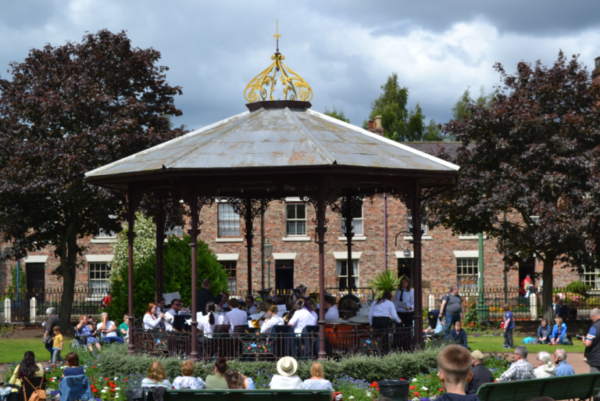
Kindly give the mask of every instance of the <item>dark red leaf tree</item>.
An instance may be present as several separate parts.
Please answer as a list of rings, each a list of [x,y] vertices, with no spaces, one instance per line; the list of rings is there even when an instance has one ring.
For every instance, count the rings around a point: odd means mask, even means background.
[[[600,88],[592,83],[589,74],[575,56],[569,61],[561,52],[553,66],[547,67],[538,62],[534,65],[522,62],[517,65],[516,74],[510,76],[499,63],[495,67],[501,77],[502,85],[497,88],[490,106],[470,104],[468,116],[450,121],[443,128],[462,143],[455,156],[439,155],[461,166],[459,186],[441,197],[430,201],[427,206],[429,225],[440,225],[453,230],[454,234],[484,232],[498,240],[498,251],[505,253],[508,263],[512,265],[535,257],[543,262],[543,293],[542,300],[544,317],[552,321],[552,291],[555,266],[582,269],[584,256],[594,249],[595,238],[592,230],[600,219],[589,219],[590,215],[600,204],[589,196],[594,190],[594,170],[598,171],[596,154],[600,140],[600,114],[596,107],[600,98]],[[504,222],[505,211],[508,217]]]
[[[124,31],[115,35],[105,29],[93,34],[86,34],[80,44],[70,42],[58,47],[48,45],[41,49],[32,49],[25,61],[11,63],[11,79],[0,79],[0,227],[5,240],[12,244],[10,257],[23,257],[29,252],[51,246],[61,263],[54,273],[62,278],[64,290],[59,312],[62,327],[69,328],[78,257],[84,250],[77,240],[85,236],[98,234],[100,230],[120,232],[125,210],[125,195],[89,185],[84,180],[84,174],[91,170],[181,135],[184,129],[171,129],[169,117],[183,114],[174,106],[174,96],[183,94],[180,87],[169,85],[166,78],[167,67],[157,65],[161,54],[153,49],[134,48]]]

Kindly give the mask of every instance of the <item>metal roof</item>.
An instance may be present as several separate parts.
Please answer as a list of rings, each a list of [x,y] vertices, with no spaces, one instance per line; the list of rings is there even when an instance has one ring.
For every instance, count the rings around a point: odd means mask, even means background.
[[[242,113],[94,170],[87,173],[85,177],[91,180],[130,175],[175,169],[179,171],[217,169],[234,169],[258,167],[311,167],[332,165],[341,166],[370,167],[381,169],[396,169],[419,170],[429,172],[454,173],[460,170],[458,166],[423,152],[312,110],[284,108],[261,108],[256,111]]]

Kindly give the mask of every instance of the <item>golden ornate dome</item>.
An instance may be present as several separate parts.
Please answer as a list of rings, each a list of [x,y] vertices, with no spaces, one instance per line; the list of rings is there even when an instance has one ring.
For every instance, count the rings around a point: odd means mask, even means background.
[[[283,63],[285,56],[279,53],[278,42],[280,35],[277,27],[275,36],[277,45],[275,54],[271,56],[273,63],[266,69],[249,82],[244,91],[244,97],[250,103],[267,100],[272,101],[276,100],[273,95],[278,78],[283,88],[284,100],[295,100],[308,102],[313,98],[313,93],[309,84],[301,77]],[[278,72],[282,73],[277,77]]]

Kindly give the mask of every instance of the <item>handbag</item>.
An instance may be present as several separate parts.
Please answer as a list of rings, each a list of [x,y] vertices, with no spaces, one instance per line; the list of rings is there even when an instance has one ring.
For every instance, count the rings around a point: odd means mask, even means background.
[[[44,381],[44,377],[42,377],[42,381],[41,381],[39,386],[36,388],[27,377],[24,376],[23,379],[27,381],[34,389],[34,390],[28,399],[27,397],[24,383],[23,386],[24,399],[25,399],[29,401],[43,401],[47,399],[46,391],[42,389],[42,386]]]

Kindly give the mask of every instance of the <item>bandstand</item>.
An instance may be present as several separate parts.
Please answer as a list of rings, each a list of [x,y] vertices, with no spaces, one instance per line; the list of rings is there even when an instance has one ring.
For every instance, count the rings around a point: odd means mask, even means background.
[[[248,291],[252,292],[252,255],[254,219],[264,213],[270,201],[298,196],[312,204],[316,211],[314,238],[318,253],[319,301],[324,306],[325,288],[324,263],[327,206],[341,214],[348,229],[352,227],[353,208],[367,198],[382,193],[397,197],[406,203],[412,214],[414,257],[414,291],[421,294],[421,221],[423,201],[456,186],[459,167],[355,126],[311,110],[312,89],[302,78],[283,63],[284,57],[277,48],[271,65],[249,83],[244,92],[247,111],[97,169],[86,174],[88,183],[127,193],[129,261],[129,326],[134,332],[133,307],[133,243],[135,235],[134,218],[143,196],[153,199],[157,208],[157,266],[156,270],[157,294],[162,293],[162,256],[164,237],[165,204],[183,199],[189,211],[192,260],[191,340],[189,344],[189,357],[194,361],[206,355],[202,341],[197,341],[197,288],[196,249],[200,223],[200,209],[218,199],[230,202],[243,220],[248,257]],[[415,296],[414,346],[419,347],[423,341],[422,296]],[[327,357],[324,311],[322,307],[319,312],[317,340],[319,360]],[[352,258],[352,231],[346,229],[349,266]],[[128,352],[135,353],[138,335],[130,332]],[[282,86],[283,100],[276,100],[273,95],[278,83]]]

